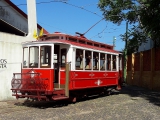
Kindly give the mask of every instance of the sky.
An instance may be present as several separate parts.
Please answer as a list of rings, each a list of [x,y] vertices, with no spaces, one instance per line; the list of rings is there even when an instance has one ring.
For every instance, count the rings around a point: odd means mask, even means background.
[[[102,20],[101,20],[103,17],[102,13],[98,7],[98,4],[99,0],[36,0],[37,19],[37,23],[40,25],[50,33],[58,32],[67,33],[65,34],[75,35],[75,32],[83,33],[87,32],[85,35],[86,38],[92,40],[99,42],[106,43],[106,44],[113,45],[113,41],[114,37],[116,38],[115,45],[115,50],[121,51],[124,47],[125,43],[121,40],[120,34],[124,34],[126,31],[126,24],[127,23],[123,22],[119,26],[108,21]],[[11,0],[11,1],[27,14],[27,8],[26,1],[28,0]],[[62,2],[62,1],[66,1],[67,2]]]

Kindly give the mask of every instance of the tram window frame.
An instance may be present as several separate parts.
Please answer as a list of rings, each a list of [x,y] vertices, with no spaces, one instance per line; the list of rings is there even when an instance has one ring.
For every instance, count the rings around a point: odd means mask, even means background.
[[[106,61],[105,57],[105,53],[100,53],[100,71],[105,71],[105,68],[106,64],[105,66]]]
[[[29,62],[29,54],[28,49],[30,48],[26,47],[23,47],[23,68],[28,68]],[[24,51],[27,50],[26,52]],[[26,59],[25,60],[25,58],[26,58]]]
[[[116,55],[112,55],[112,71],[116,71],[117,69],[117,56]]]
[[[51,53],[52,47],[50,46],[45,46],[47,45],[43,46],[40,46],[40,68],[51,68]],[[42,63],[42,60],[44,60],[44,63]],[[42,47],[44,47],[43,51],[42,48]],[[45,58],[42,58],[43,57]]]
[[[93,70],[99,70],[99,52],[93,52],[93,64],[92,67],[93,65]],[[95,64],[97,63],[97,65]],[[96,61],[97,59],[97,62]]]
[[[122,70],[122,56],[123,55],[119,54],[119,61],[118,59],[119,63],[118,62],[119,65],[119,70]]]
[[[65,69],[67,58],[67,49],[66,48],[62,48],[61,51],[61,65],[60,63],[61,69]]]
[[[83,51],[82,49],[76,49],[76,50],[75,54],[76,52],[75,59],[75,66],[76,70],[83,70],[83,60],[84,56]],[[79,65],[76,64],[79,63]]]
[[[85,70],[91,70],[92,68],[92,51],[86,50],[85,51],[85,59],[84,57],[85,61]]]
[[[111,54],[107,54],[106,62],[107,62],[106,66],[106,70],[109,71],[111,71],[111,63],[112,59]]]
[[[29,68],[38,68],[39,67],[39,46],[30,46],[29,49]],[[33,52],[32,53],[31,55],[31,48],[37,48],[38,48],[38,50]],[[30,61],[35,61],[33,63]],[[38,54],[35,53],[36,51],[37,53]],[[35,59],[36,57],[37,59],[38,60]],[[32,56],[33,58],[30,57]],[[32,59],[34,60],[31,60]],[[36,50],[36,49],[35,49],[35,50]]]

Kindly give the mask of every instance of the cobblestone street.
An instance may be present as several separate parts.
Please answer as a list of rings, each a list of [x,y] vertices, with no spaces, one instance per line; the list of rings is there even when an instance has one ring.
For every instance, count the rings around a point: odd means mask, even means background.
[[[74,104],[68,104],[68,105],[56,103],[57,104],[49,102],[51,103],[34,102],[30,103],[30,102],[23,103],[23,101],[21,100],[0,102],[0,120],[159,120],[160,118],[160,93],[151,91],[133,86],[124,86],[120,92],[114,92],[113,95],[101,97],[95,97],[91,99],[85,100],[83,100]]]

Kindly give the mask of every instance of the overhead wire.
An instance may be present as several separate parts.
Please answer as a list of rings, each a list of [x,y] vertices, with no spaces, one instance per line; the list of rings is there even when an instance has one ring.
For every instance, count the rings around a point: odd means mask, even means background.
[[[67,0],[53,0],[49,1],[41,2],[36,2],[36,4],[46,4],[54,2],[65,2]],[[25,3],[21,3],[23,4],[18,4],[15,6],[23,6],[28,4]],[[0,6],[3,7],[10,7],[12,5],[7,5],[5,6]]]
[[[78,8],[86,11],[96,15],[102,18],[103,18],[103,17],[99,15],[95,12],[89,11],[91,10],[86,9],[83,7],[71,4],[66,2],[61,2],[67,4],[71,6],[76,7]]]
[[[99,35],[102,33],[104,33],[104,31],[107,27],[107,24],[106,26],[101,32],[90,38],[91,39],[97,36],[100,38],[103,36],[99,37]]]
[[[87,9],[85,9],[85,7],[93,5],[95,5],[95,3],[90,4],[82,6],[79,6],[66,2],[68,0],[53,0],[49,1],[41,2],[36,2],[36,4],[45,4],[55,2],[59,2],[72,6],[83,10],[98,16],[99,17],[101,17],[103,21],[104,18],[96,13],[97,12],[93,12]],[[17,4],[19,5],[15,5],[17,6],[28,5],[26,4]],[[89,30],[84,33],[85,34],[86,33],[96,25],[93,25]],[[3,7],[7,7],[10,5],[6,6],[1,6]],[[97,3],[96,2],[96,4],[97,4]],[[101,20],[100,19],[100,21],[101,21]],[[41,23],[42,23],[42,22],[41,21]]]
[[[82,6],[78,6],[67,2],[67,0],[53,0],[49,1],[41,2],[36,2],[36,4],[46,4],[54,2],[58,2],[66,4],[80,9],[86,11],[95,15],[102,18],[103,21],[104,18],[103,17],[95,12],[93,12],[85,8],[85,7],[97,4],[98,3],[94,3]],[[107,33],[103,31],[108,27],[106,26],[101,32],[96,35],[90,38],[92,38],[97,36],[100,38],[103,36],[99,36],[101,33]],[[28,5],[26,4],[17,4],[19,5],[15,5],[17,6]],[[41,23],[46,25],[50,27],[54,27],[53,26],[49,25],[46,24],[41,22]],[[94,27],[94,25],[87,31],[87,32]],[[2,7],[6,7],[11,6],[9,5],[7,6],[0,6]],[[59,27],[58,29],[60,29]]]

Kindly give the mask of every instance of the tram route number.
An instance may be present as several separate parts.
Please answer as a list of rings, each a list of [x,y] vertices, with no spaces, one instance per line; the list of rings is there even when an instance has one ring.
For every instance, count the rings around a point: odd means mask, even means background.
[[[6,63],[7,65],[7,60],[5,59],[0,59],[0,68],[7,68]]]

